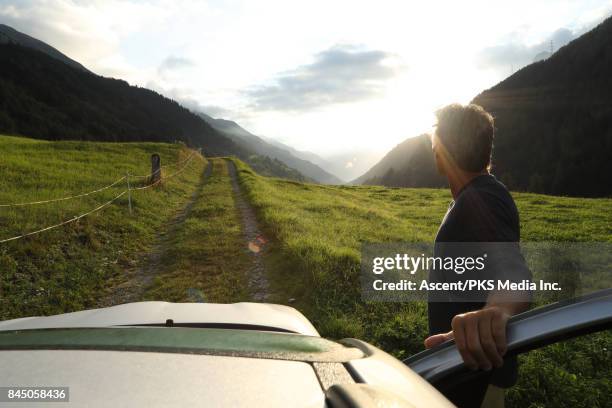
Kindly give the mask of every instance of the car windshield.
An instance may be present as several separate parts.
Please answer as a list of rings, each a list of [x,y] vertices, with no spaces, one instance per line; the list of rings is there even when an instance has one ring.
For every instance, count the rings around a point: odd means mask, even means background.
[[[147,351],[177,353],[224,355],[306,361],[329,361],[340,362],[362,357],[363,353],[358,349],[350,347],[319,337],[249,330],[203,328],[123,327],[121,328],[85,328],[28,330],[0,332],[0,350],[45,349],[83,349],[106,350]]]

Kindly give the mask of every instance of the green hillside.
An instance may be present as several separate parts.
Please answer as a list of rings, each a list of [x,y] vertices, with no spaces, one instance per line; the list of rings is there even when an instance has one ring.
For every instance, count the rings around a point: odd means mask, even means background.
[[[179,164],[163,170],[166,178],[181,168],[185,171],[165,180],[161,186],[132,192],[133,215],[129,211],[126,195],[99,211],[70,224],[18,240],[0,243],[0,315],[2,319],[39,314],[51,314],[140,300],[234,302],[260,300],[294,306],[306,314],[324,337],[357,337],[369,341],[401,358],[422,350],[427,327],[425,303],[366,303],[361,300],[359,277],[360,246],[362,242],[432,241],[451,196],[446,189],[416,189],[369,186],[326,186],[260,176],[238,159],[210,158],[206,160],[179,144],[132,143],[50,142],[3,136],[0,140],[0,173],[0,204],[50,199],[97,189],[115,182],[127,173],[148,174],[150,154],[160,153],[163,164]],[[524,356],[519,385],[511,390],[511,406],[596,406],[604,406],[612,390],[609,362],[612,339],[611,333],[600,334],[548,347]],[[521,214],[523,239],[533,241],[612,241],[612,199],[584,199],[517,193],[515,197]],[[0,208],[1,240],[64,221],[102,205],[126,189],[122,182],[99,193],[80,198],[41,205]],[[146,181],[135,181],[134,187],[146,186]],[[245,205],[254,211],[251,218]],[[238,167],[236,176],[231,161]]]
[[[0,319],[4,319],[37,314],[51,314],[96,307],[105,294],[109,279],[120,277],[121,273],[135,268],[142,259],[142,253],[150,249],[158,231],[186,201],[200,180],[205,161],[197,152],[181,173],[159,186],[132,192],[133,215],[129,213],[127,193],[100,211],[69,224],[26,238],[0,244]],[[135,175],[147,175],[150,171],[150,154],[160,153],[163,165],[176,163],[190,156],[191,152],[181,144],[143,143],[49,142],[0,135],[0,205],[45,200],[83,193],[109,185],[129,172]],[[37,230],[72,218],[104,204],[126,189],[127,185],[125,180],[111,188],[89,196],[46,204],[0,208],[0,240]],[[170,175],[178,169],[174,166],[162,169],[165,175]],[[132,187],[143,186],[144,180],[132,179]]]

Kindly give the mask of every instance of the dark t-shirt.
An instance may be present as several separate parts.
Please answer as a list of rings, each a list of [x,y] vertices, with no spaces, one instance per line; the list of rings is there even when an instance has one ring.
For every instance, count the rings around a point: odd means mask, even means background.
[[[486,279],[507,279],[518,282],[524,279],[531,279],[531,274],[520,252],[519,243],[520,237],[519,214],[513,199],[505,186],[492,175],[482,175],[474,178],[461,190],[450,206],[439,228],[435,241],[435,257],[458,256],[458,246],[449,243],[465,242],[470,243],[503,243],[504,251],[489,251],[490,257],[487,262]],[[451,331],[451,320],[455,315],[481,309],[485,305],[485,301],[467,302],[460,299],[461,294],[448,293],[444,302],[430,296],[428,307],[429,330],[431,335]],[[516,381],[516,360],[506,362],[501,369],[493,370],[491,383],[504,387],[512,386]],[[465,274],[461,275],[433,270],[430,273],[429,280],[435,282],[464,279],[474,275]]]

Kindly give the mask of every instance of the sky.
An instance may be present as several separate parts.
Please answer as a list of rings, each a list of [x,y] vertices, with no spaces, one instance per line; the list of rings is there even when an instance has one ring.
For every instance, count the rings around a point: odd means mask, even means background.
[[[540,52],[556,49],[593,27],[612,13],[612,1],[548,1],[397,1],[269,0],[247,1],[145,0],[141,1],[87,0],[24,0],[18,1],[0,0],[0,21],[48,43],[100,75],[122,78],[131,84],[151,88],[197,111],[236,121],[251,132],[326,157],[348,155],[346,166],[353,166],[360,155],[375,160],[405,139],[431,129],[435,110],[451,102],[467,103],[476,95],[532,61]]]

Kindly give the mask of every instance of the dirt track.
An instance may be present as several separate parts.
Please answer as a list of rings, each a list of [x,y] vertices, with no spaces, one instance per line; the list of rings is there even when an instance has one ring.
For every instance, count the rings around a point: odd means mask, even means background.
[[[144,294],[153,281],[154,277],[159,273],[161,259],[180,225],[183,223],[188,216],[193,206],[199,198],[206,182],[212,171],[212,163],[209,161],[207,165],[196,189],[185,206],[179,211],[175,215],[158,236],[156,244],[149,254],[142,266],[136,268],[132,271],[128,271],[128,280],[113,289],[112,293],[100,301],[98,307],[106,307],[126,303],[142,301]]]

